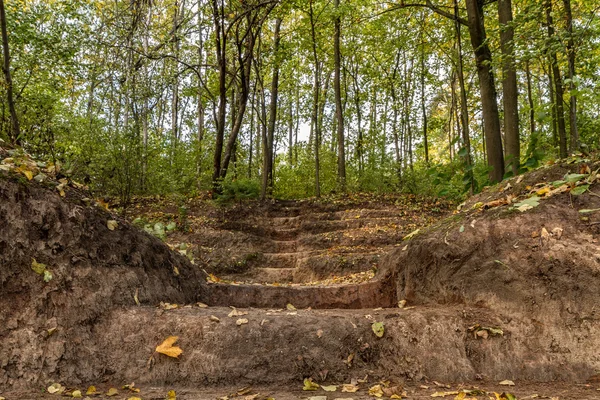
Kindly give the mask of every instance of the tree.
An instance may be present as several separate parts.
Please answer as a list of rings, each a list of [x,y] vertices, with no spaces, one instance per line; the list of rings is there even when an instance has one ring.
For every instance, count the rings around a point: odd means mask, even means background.
[[[498,182],[503,179],[504,171],[504,163],[498,111],[497,98],[492,67],[492,55],[487,40],[484,22],[483,4],[483,0],[466,0],[468,19],[468,25],[471,38],[471,42],[474,50],[480,89],[488,164],[491,168],[489,177],[492,182]]]
[[[341,54],[340,47],[341,25],[341,18],[339,14],[339,0],[334,0],[334,5],[336,14],[334,20],[335,27],[334,40],[334,82],[335,104],[335,110],[337,125],[337,141],[338,161],[337,165],[338,173],[338,183],[342,191],[346,191],[346,174],[345,151],[344,124],[341,90]]]
[[[15,107],[13,93],[13,85],[10,67],[10,55],[8,37],[6,16],[4,0],[0,0],[0,24],[2,36],[3,58],[3,72],[5,77],[7,96],[7,100],[9,108],[11,127],[9,136],[13,143],[20,144],[21,141],[20,136],[20,126]]]
[[[511,0],[498,0],[498,11],[500,27],[500,38],[502,57],[502,72],[503,76],[502,81],[503,94],[504,116],[505,146],[505,160],[506,164],[511,166],[513,175],[517,175],[519,170],[520,156],[520,151],[518,99],[518,90],[514,54],[514,34],[512,8],[512,4]]]

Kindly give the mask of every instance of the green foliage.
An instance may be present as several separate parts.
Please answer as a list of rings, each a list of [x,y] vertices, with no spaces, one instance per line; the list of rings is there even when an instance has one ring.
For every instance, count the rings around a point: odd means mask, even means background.
[[[258,182],[254,180],[242,178],[243,179],[226,180],[221,183],[221,194],[217,195],[217,200],[219,203],[240,202],[247,200],[254,200],[258,198],[260,194],[260,186]]]

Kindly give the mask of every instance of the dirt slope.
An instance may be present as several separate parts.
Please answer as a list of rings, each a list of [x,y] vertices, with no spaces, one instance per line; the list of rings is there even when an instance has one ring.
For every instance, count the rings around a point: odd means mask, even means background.
[[[600,231],[596,214],[581,213],[580,210],[600,208],[600,198],[594,176],[588,191],[578,196],[564,192],[545,199],[547,183],[561,179],[566,174],[579,172],[580,165],[560,165],[534,172],[518,183],[516,179],[495,188],[470,201],[463,212],[429,229],[427,233],[418,235],[403,248],[394,250],[382,261],[388,273],[396,276],[398,297],[413,305],[433,307],[465,305],[496,314],[502,322],[497,326],[504,331],[504,336],[487,339],[488,346],[498,346],[493,359],[476,351],[468,355],[478,374],[490,376],[497,376],[497,365],[504,363],[514,377],[545,381],[558,379],[582,382],[600,371],[600,337],[596,334],[600,328],[600,251],[598,235]],[[515,199],[512,204],[495,207],[493,202],[503,198],[521,195],[523,200],[532,191],[542,195],[538,206],[523,212],[514,209]],[[595,174],[588,172],[577,185],[583,184]],[[484,202],[493,206],[486,210]]]
[[[116,218],[98,206],[88,206],[81,200],[83,195],[73,188],[65,187],[66,197],[61,197],[53,183],[39,184],[11,171],[0,171],[0,339],[0,387],[26,385],[45,381],[47,377],[59,377],[70,382],[105,374],[106,366],[97,360],[103,349],[90,339],[99,328],[96,323],[107,312],[122,307],[135,305],[136,299],[141,304],[157,305],[160,301],[181,302],[192,302],[196,300],[199,287],[203,284],[205,275],[185,258],[173,252],[159,240],[138,230],[120,219],[114,232],[108,229],[107,222]],[[32,268],[33,259],[46,265],[53,278],[47,283]]]

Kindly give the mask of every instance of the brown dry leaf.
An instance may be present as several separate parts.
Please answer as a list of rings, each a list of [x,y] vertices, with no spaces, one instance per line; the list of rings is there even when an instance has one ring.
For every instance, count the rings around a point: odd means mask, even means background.
[[[118,394],[118,390],[115,388],[111,388],[106,392],[106,396],[114,396]]]
[[[483,208],[486,209],[498,207],[507,204],[506,199],[502,198],[504,199],[500,199],[489,202],[484,204]]]
[[[206,308],[210,307],[206,304],[201,302],[199,302],[195,304],[200,308]]]
[[[499,381],[499,385],[511,386],[515,386],[515,383],[513,381],[509,380],[504,380],[500,382]]]
[[[241,318],[236,321],[236,325],[240,326],[246,324],[248,324],[249,320],[245,318]]]
[[[318,338],[321,338],[323,334],[323,330],[319,329],[316,334]]]
[[[353,393],[356,392],[360,389],[359,388],[357,385],[353,384],[343,384],[341,392]]]
[[[560,240],[562,236],[563,232],[563,229],[559,227],[556,227],[552,229],[552,235],[556,237],[557,240]]]
[[[546,228],[543,227],[541,230],[540,235],[543,243],[547,243],[549,241],[550,237],[550,235]]]
[[[232,310],[228,315],[228,317],[236,317],[246,315],[249,313],[245,311],[240,311],[235,308],[236,307],[232,307],[231,306]]]
[[[211,321],[216,322],[220,322],[220,319],[217,317],[213,315],[211,315],[210,318]]]
[[[162,342],[160,345],[156,347],[156,352],[166,355],[173,358],[178,358],[182,354],[183,350],[178,347],[172,345],[180,338],[177,336],[170,336]]]
[[[401,398],[404,391],[404,389],[402,385],[394,385],[396,386],[383,387],[382,389],[385,396],[392,398]],[[396,397],[393,396],[398,396]]]

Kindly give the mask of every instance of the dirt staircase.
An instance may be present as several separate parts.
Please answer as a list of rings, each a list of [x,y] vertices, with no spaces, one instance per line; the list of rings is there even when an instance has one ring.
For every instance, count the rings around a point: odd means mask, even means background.
[[[214,271],[215,278],[201,295],[209,305],[222,306],[277,308],[284,307],[289,303],[301,308],[349,308],[353,309],[385,307],[395,307],[398,301],[392,276],[375,278],[381,256],[401,241],[403,235],[415,228],[405,217],[401,208],[388,205],[380,208],[325,206],[298,201],[294,202],[277,202],[259,214],[226,221],[221,225],[224,230],[242,237],[245,242],[254,244],[245,251],[256,256],[243,272],[220,274]]]

